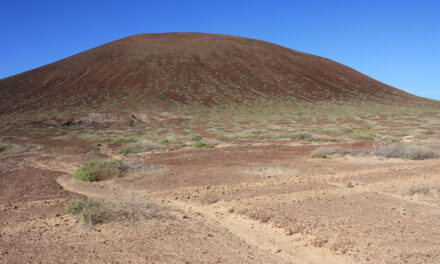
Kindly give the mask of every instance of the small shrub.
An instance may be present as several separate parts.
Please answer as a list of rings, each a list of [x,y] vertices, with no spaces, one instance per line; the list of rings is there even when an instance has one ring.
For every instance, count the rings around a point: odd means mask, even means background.
[[[192,135],[191,137],[191,141],[199,141],[203,139],[202,136],[198,135]]]
[[[192,144],[192,148],[213,148],[214,146],[204,143],[200,141],[197,141]]]
[[[338,140],[338,139],[326,136],[313,136],[305,139],[307,140],[305,141],[314,142],[337,142]]]
[[[355,187],[351,182],[347,184],[347,187],[350,188],[354,188]]]
[[[149,151],[162,149],[162,147],[161,146],[146,144],[139,143],[139,144],[128,146],[123,147],[117,150],[117,154],[121,154],[123,155],[140,153],[145,152],[149,152]]]
[[[99,215],[99,222],[116,221],[134,221],[146,219],[160,218],[167,217],[166,215],[161,212],[160,207],[155,204],[145,200],[141,199],[135,195],[131,195],[131,193],[127,193],[129,194],[123,196],[116,199],[109,200],[102,204]]]
[[[326,134],[330,134],[334,136],[338,136],[342,134],[343,130],[338,128],[321,128],[317,130],[317,132]]]
[[[427,196],[431,194],[431,188],[427,186],[414,186],[410,188],[408,192],[409,195],[421,194]]]
[[[164,145],[168,145],[174,143],[170,140],[165,138],[166,139],[162,139],[158,141],[158,143]]]
[[[403,137],[408,135],[408,133],[401,131],[395,131],[391,133],[392,136],[397,137]]]
[[[260,130],[253,130],[249,132],[252,134],[255,135],[260,135],[264,132]]]
[[[420,145],[415,145],[404,143],[397,143],[389,145],[380,147],[374,152],[378,156],[382,156],[388,158],[399,158],[417,160],[421,160],[430,159],[438,157],[438,151],[428,147]]]
[[[97,135],[89,134],[82,134],[78,136],[76,136],[80,139],[86,141],[97,141],[99,139]]]
[[[292,139],[293,140],[302,140],[307,139],[312,137],[313,136],[309,133],[303,132],[298,132],[300,133],[296,133],[289,135],[288,134],[288,138]]]
[[[311,152],[311,157],[314,158],[327,158],[332,155],[344,156],[347,155],[368,155],[369,151],[365,149],[347,149],[339,147],[320,147]]]
[[[110,138],[101,138],[97,140],[99,141],[97,142],[101,143],[112,142],[112,139]]]
[[[210,134],[215,134],[219,133],[219,130],[216,128],[207,128],[205,131],[205,133]]]
[[[126,138],[120,138],[113,140],[113,143],[117,144],[124,143],[133,143],[137,141],[137,139],[129,137],[124,137]]]
[[[287,135],[280,134],[268,133],[264,133],[257,136],[259,137],[257,138],[262,139],[282,139],[288,137]]]
[[[83,165],[75,172],[74,177],[76,180],[83,181],[89,181],[89,182],[109,179],[117,177],[121,175],[123,170],[125,170],[125,166],[123,165],[122,161],[118,160],[108,160],[106,161],[101,160],[89,162]]]
[[[387,136],[380,138],[380,140],[386,142],[384,141],[393,142],[398,142],[402,139],[396,137],[390,136]]]
[[[216,139],[221,141],[232,140],[239,138],[238,136],[234,135],[218,135],[217,134]]]
[[[9,146],[3,145],[1,146],[0,147],[0,152],[3,152],[9,149],[11,147]]]
[[[94,147],[98,147],[102,145],[99,143],[93,143],[92,146]]]
[[[424,130],[426,131],[421,132],[426,135],[430,135],[434,133],[434,131],[432,130]]]
[[[100,205],[98,202],[90,198],[87,198],[87,199],[74,202],[71,203],[67,209],[67,213],[72,215],[76,215],[80,216],[84,224],[89,226],[90,227],[98,221],[99,217],[99,213],[98,209]]]
[[[334,147],[321,147],[316,149],[311,153],[311,157],[314,158],[328,158],[328,156],[334,154],[338,153],[339,149]]]
[[[351,137],[349,138],[356,140],[371,140],[375,138],[375,135],[371,133],[361,132],[355,132],[349,136]]]
[[[126,146],[124,147],[123,147],[117,150],[117,154],[127,155],[128,154],[133,154],[135,150],[134,146]]]
[[[427,139],[427,136],[426,136],[422,134],[416,134],[415,136],[414,134],[414,139],[418,140],[422,140]]]
[[[135,135],[139,136],[145,134],[145,132],[140,130],[136,130],[135,133]]]

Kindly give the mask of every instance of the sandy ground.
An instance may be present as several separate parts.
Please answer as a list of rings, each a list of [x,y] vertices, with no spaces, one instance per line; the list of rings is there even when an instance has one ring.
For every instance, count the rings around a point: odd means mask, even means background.
[[[440,160],[417,161],[397,160],[383,160],[371,157],[351,157],[327,159],[310,159],[310,152],[318,146],[290,146],[282,142],[274,142],[266,145],[254,146],[229,146],[210,149],[186,149],[163,153],[146,153],[124,157],[125,161],[143,165],[121,178],[100,182],[88,183],[75,181],[71,175],[85,161],[105,157],[105,151],[81,154],[74,150],[45,153],[35,150],[20,154],[8,153],[1,156],[0,171],[0,263],[440,263]],[[93,197],[103,202],[134,201],[154,209],[142,218],[124,219],[108,219],[89,228],[85,226],[76,218],[65,213],[67,204],[84,196]]]

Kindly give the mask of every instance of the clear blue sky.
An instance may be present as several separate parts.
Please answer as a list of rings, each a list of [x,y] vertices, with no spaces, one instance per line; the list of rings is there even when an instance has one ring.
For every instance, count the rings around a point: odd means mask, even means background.
[[[0,79],[9,76],[38,67],[117,39],[140,33],[175,32],[194,32],[217,33],[249,37],[264,40],[297,50],[325,57],[349,66],[378,80],[403,90],[425,97],[440,99],[440,1],[374,0],[352,0],[342,1],[334,0],[272,1],[248,0],[222,1],[206,0],[200,1],[182,0],[108,1],[16,0],[0,0]]]

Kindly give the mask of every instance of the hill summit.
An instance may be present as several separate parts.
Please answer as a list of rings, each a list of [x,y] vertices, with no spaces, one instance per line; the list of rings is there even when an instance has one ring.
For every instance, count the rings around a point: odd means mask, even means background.
[[[348,67],[324,58],[300,52],[263,41],[233,36],[195,33],[137,34],[106,44],[45,66],[0,80],[0,114],[19,112],[42,112],[51,110],[77,112],[91,109],[95,111],[130,109],[148,109],[159,106],[164,107],[175,105],[198,105],[208,107],[229,104],[250,104],[264,100],[279,100],[317,102],[322,101],[341,102],[368,101],[384,103],[403,103],[421,99],[372,79]]]

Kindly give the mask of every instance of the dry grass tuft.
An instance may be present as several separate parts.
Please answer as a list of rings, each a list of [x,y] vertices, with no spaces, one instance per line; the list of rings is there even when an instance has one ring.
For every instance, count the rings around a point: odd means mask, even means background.
[[[417,195],[428,196],[432,196],[437,193],[439,193],[440,195],[440,189],[438,186],[437,188],[433,186],[427,185],[423,184],[425,185],[419,185],[413,186],[408,189],[407,194],[410,196]]]
[[[90,228],[95,224],[102,223],[124,221],[128,221],[132,222],[142,220],[147,220],[157,218],[161,218],[159,219],[170,217],[160,209],[158,205],[131,194],[115,197],[108,199],[96,201],[91,198],[72,202],[67,209],[67,213],[80,217],[84,224]]]

